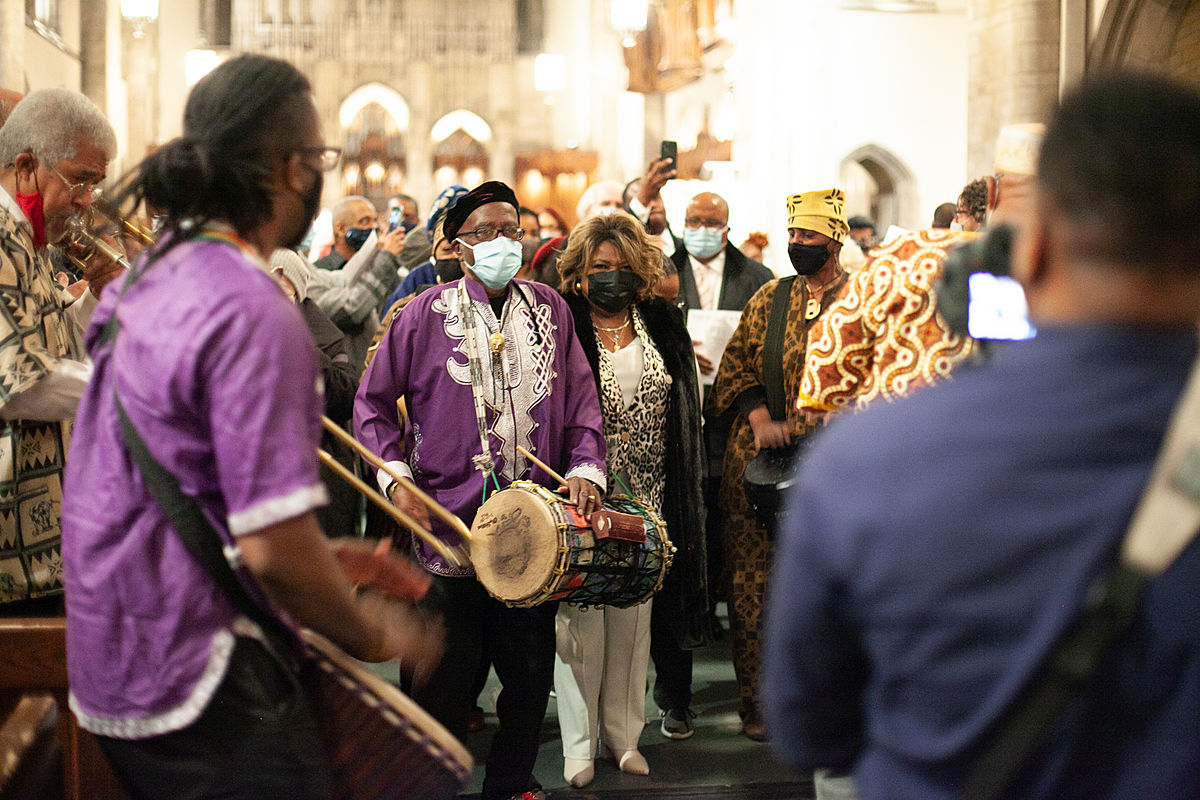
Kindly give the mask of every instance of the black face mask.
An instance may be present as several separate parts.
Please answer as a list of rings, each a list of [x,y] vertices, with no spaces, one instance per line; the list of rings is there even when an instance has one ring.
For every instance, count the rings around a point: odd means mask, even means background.
[[[789,258],[798,275],[805,276],[812,275],[818,272],[830,257],[830,253],[826,245],[805,245],[797,243],[789,243],[788,248]]]
[[[443,283],[448,283],[457,280],[463,276],[463,272],[461,263],[458,258],[450,258],[448,259],[436,259],[434,263],[439,282]]]
[[[316,175],[312,189],[301,197],[304,215],[304,223],[298,226],[297,232],[286,241],[281,243],[281,247],[288,249],[296,249],[301,245],[320,209],[320,203],[323,186],[323,174],[317,170],[313,170]]]
[[[642,288],[642,280],[635,274],[625,270],[612,270],[604,272],[597,272],[588,277],[587,297],[595,306],[608,313],[616,314],[636,301],[637,292]]]

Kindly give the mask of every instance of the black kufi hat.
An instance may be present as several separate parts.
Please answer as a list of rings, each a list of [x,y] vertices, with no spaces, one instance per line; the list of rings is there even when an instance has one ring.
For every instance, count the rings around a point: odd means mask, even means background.
[[[508,185],[498,181],[488,181],[460,197],[444,213],[443,229],[447,241],[453,241],[458,235],[460,228],[473,211],[484,205],[496,202],[510,203],[516,211],[520,209],[515,193]]]

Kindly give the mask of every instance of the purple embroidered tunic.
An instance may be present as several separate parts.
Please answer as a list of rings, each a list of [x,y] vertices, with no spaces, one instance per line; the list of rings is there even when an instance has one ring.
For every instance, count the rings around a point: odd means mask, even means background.
[[[473,461],[482,451],[473,393],[468,331],[473,326],[480,363],[488,442],[500,488],[522,478],[557,489],[556,482],[515,450],[518,443],[566,477],[580,476],[605,489],[605,450],[598,397],[589,364],[576,337],[572,315],[562,298],[549,286],[514,279],[500,321],[496,317],[481,283],[464,278],[426,291],[405,306],[389,328],[363,378],[355,401],[354,424],[356,437],[470,525],[483,497],[484,476]],[[415,539],[421,564],[438,575],[471,575],[471,571],[450,565],[431,548]],[[458,544],[458,536],[434,516],[433,531],[449,544]],[[404,396],[410,422],[401,440],[396,401]],[[505,342],[498,358],[489,349],[489,339],[499,331]],[[466,320],[461,285],[466,285],[473,322]]]
[[[315,452],[319,439],[321,406],[317,357],[301,314],[269,276],[235,246],[220,241],[194,241],[178,245],[137,280],[117,305],[122,286],[110,286],[95,314],[87,338],[96,373],[80,405],[67,466],[63,518],[70,704],[85,729],[108,737],[144,738],[183,728],[198,717],[224,676],[236,633],[254,634],[255,626],[238,615],[170,526],[127,453],[113,403],[114,390],[154,456],[198,503],[229,548],[241,536],[303,513],[325,503],[325,491],[318,479]],[[115,310],[122,327],[114,343],[101,343],[98,334]]]

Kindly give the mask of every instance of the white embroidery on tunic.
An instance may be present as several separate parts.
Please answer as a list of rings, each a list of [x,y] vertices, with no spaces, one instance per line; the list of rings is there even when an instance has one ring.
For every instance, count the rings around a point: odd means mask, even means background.
[[[482,395],[489,411],[489,434],[500,443],[492,452],[498,457],[498,473],[508,481],[518,479],[528,468],[527,460],[516,451],[515,444],[531,450],[533,433],[538,428],[531,415],[532,409],[549,396],[555,375],[553,369],[556,347],[551,306],[539,302],[533,290],[514,284],[507,301],[503,332],[505,344],[501,357],[503,370],[498,373],[494,370],[493,355],[489,347],[489,337],[501,329],[489,302],[471,299],[471,307],[484,324],[476,328],[476,344],[483,363],[484,383]],[[446,363],[447,374],[459,385],[471,386],[471,372],[466,340],[467,326],[460,313],[457,299],[458,287],[457,282],[443,289],[431,306],[432,312],[444,315],[443,331],[455,343]],[[503,375],[502,387],[492,376]],[[515,296],[519,291],[526,300]]]

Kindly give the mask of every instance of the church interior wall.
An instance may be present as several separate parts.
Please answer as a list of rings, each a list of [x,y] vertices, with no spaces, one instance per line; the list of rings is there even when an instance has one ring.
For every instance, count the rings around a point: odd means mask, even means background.
[[[11,20],[16,23],[13,33],[21,38],[19,45],[22,63],[17,73],[5,76],[6,86],[25,93],[44,88],[66,88],[79,89],[81,84],[80,41],[80,0],[65,0],[60,4],[57,30],[47,36],[26,24],[23,3],[6,0],[4,6],[20,6],[16,13],[8,13],[6,24]]]
[[[781,274],[787,270],[785,198],[792,193],[838,185],[842,159],[866,143],[881,146],[910,168],[915,184],[913,210],[896,222],[908,227],[926,226],[937,203],[954,199],[967,179],[966,160],[967,104],[966,62],[968,27],[964,13],[896,14],[844,10],[832,0],[798,4],[783,1],[739,5],[736,80],[737,129],[732,150],[737,177],[735,202],[751,229],[766,230],[772,245],[767,264]]]
[[[942,202],[953,202],[964,184],[973,177],[966,173],[967,28],[964,14],[890,14],[844,11],[839,17],[844,58],[838,81],[841,85],[837,117],[839,158],[861,145],[872,144],[883,148],[908,167],[915,181],[915,208],[906,208],[896,223],[905,228],[928,227],[934,208]]]

